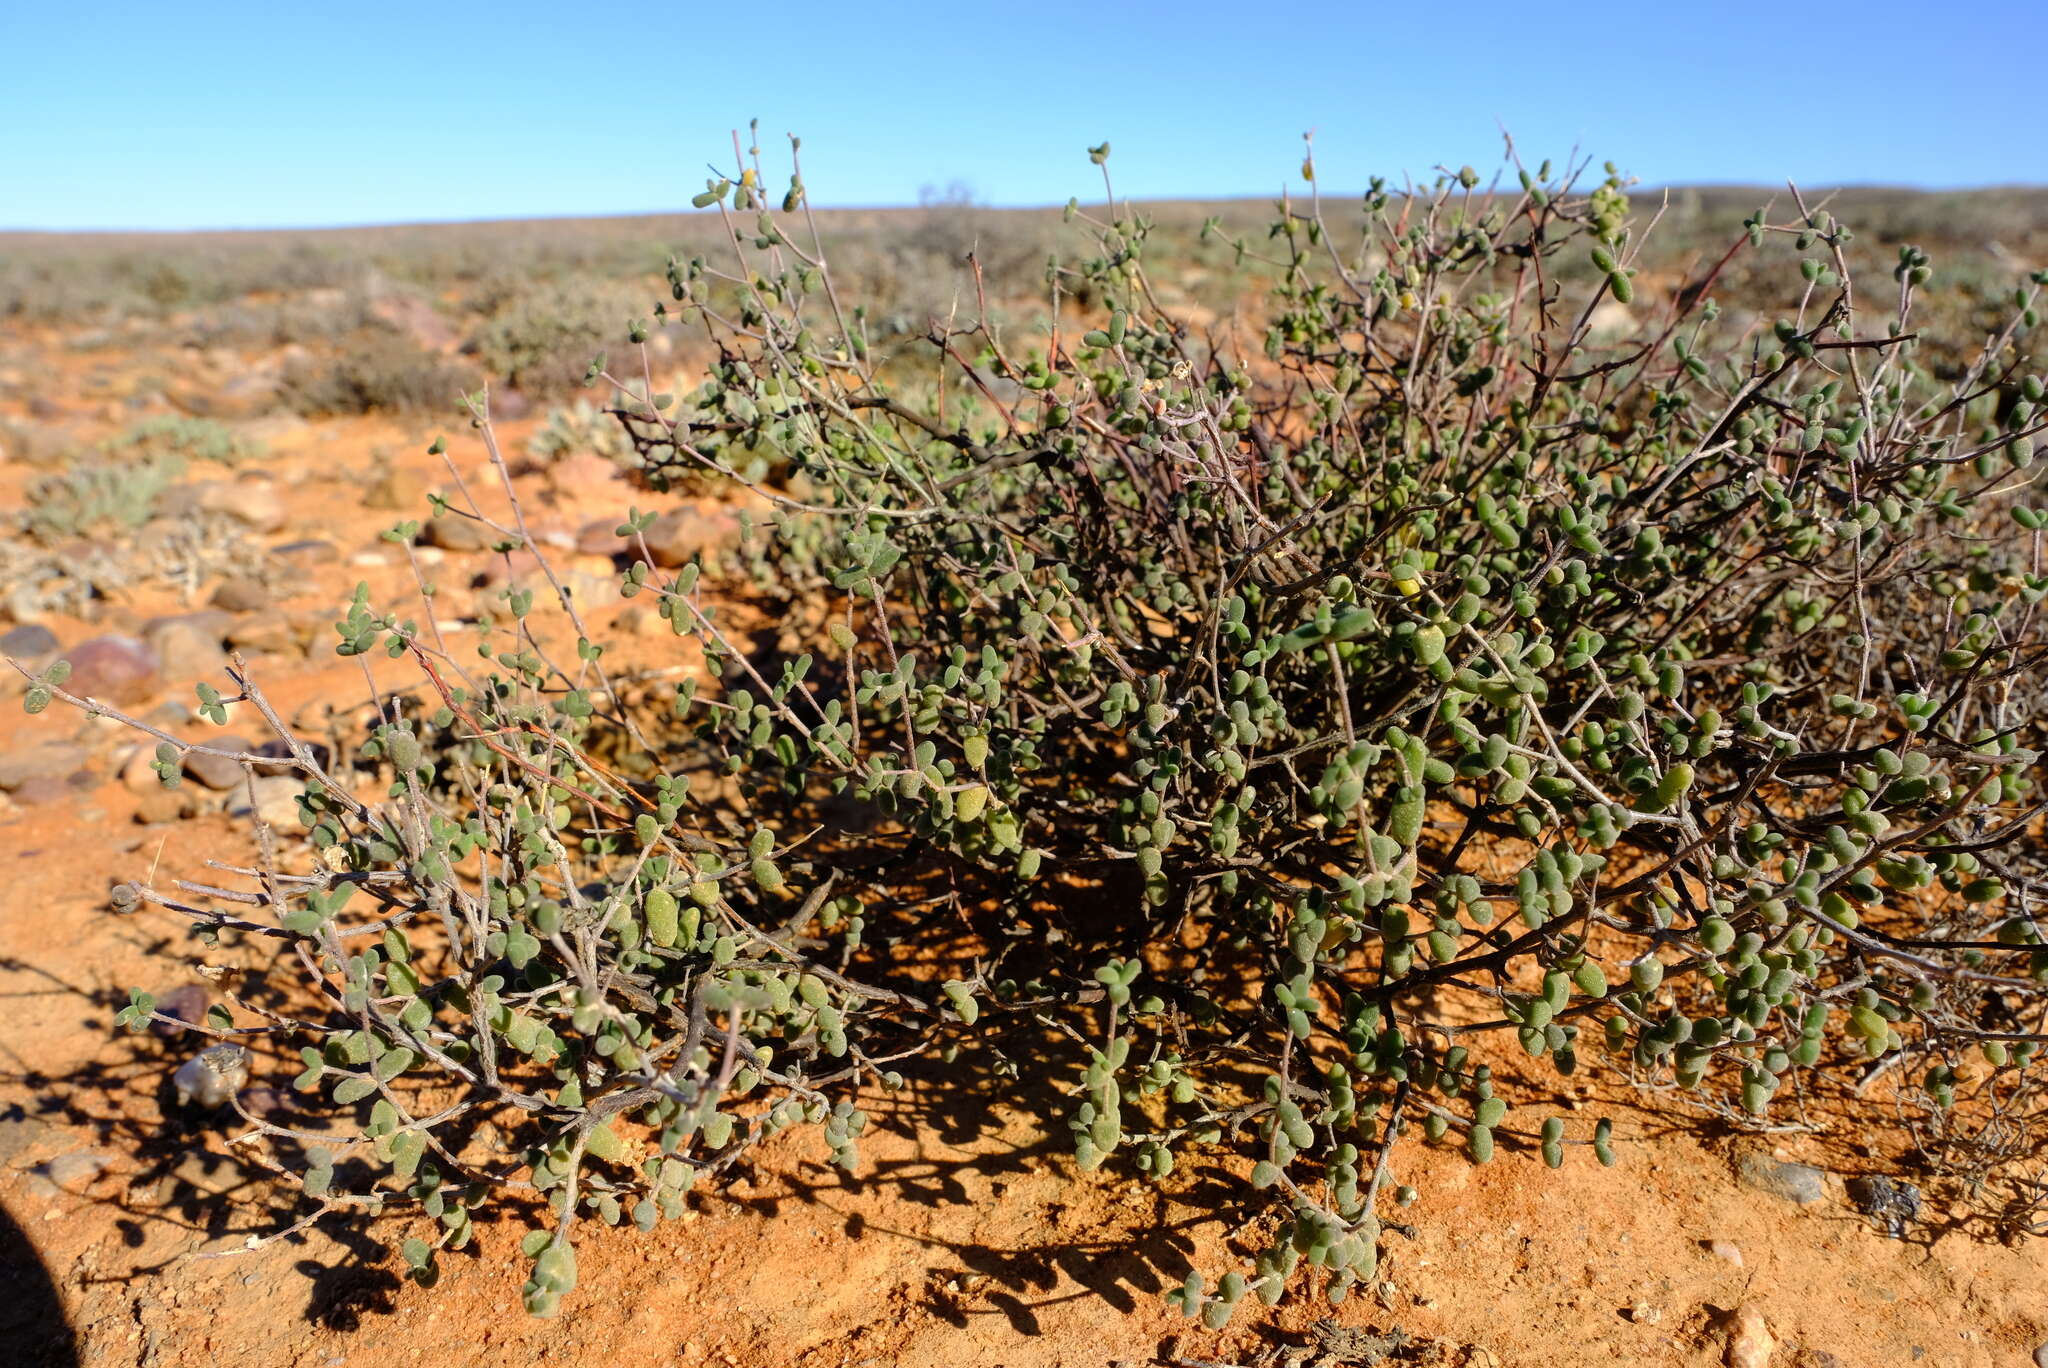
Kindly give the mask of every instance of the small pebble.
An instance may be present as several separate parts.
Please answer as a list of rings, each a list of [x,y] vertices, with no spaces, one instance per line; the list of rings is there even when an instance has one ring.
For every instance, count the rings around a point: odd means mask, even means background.
[[[1769,1329],[1763,1313],[1756,1305],[1745,1305],[1737,1310],[1729,1320],[1729,1337],[1724,1360],[1728,1368],[1767,1368],[1776,1347],[1776,1342]]]
[[[201,1022],[210,1003],[210,995],[204,986],[196,984],[184,984],[157,995],[155,1010],[159,1016],[175,1018],[179,1022],[197,1024]],[[185,1035],[186,1027],[161,1020],[151,1020],[150,1031],[161,1038],[176,1039]]]
[[[1741,1155],[1737,1165],[1737,1178],[1743,1185],[1784,1199],[1803,1206],[1822,1202],[1826,1197],[1825,1175],[1820,1169],[1804,1164],[1781,1161],[1768,1154],[1751,1151]]]
[[[75,1190],[90,1181],[114,1162],[110,1157],[87,1150],[78,1150],[59,1155],[36,1167],[32,1172],[56,1187]]]
[[[54,655],[60,648],[59,640],[49,628],[40,624],[29,623],[14,627],[0,634],[0,655],[16,658],[26,663],[41,662]]]
[[[1707,1247],[1709,1253],[1730,1263],[1739,1268],[1744,1266],[1744,1257],[1740,1247],[1731,1241],[1717,1239],[1708,1242]]]
[[[171,1079],[182,1105],[196,1104],[209,1110],[216,1110],[225,1105],[248,1081],[248,1051],[239,1045],[221,1044],[209,1048],[179,1067]]]

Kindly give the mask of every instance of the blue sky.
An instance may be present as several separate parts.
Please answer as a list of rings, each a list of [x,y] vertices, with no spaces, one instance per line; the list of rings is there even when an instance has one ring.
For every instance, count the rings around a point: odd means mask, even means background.
[[[1331,191],[1442,164],[1494,165],[1504,124],[1532,163],[1579,146],[1655,184],[1682,182],[1884,183],[1941,186],[2048,182],[2048,117],[2033,90],[2048,33],[2048,3],[1705,3],[1581,6],[1492,3],[1094,4],[1044,0],[1007,4],[528,4],[55,4],[0,0],[0,228],[249,227],[638,212],[676,208],[701,187],[707,159],[730,160],[729,130],[759,116],[765,150],[781,164],[784,131],[801,132],[809,187],[817,204],[914,204],[922,187],[960,180],[989,204],[1054,204],[1100,186],[1083,148],[1109,138],[1119,191],[1140,197],[1269,194],[1295,174],[1303,129],[1316,128],[1320,182]]]

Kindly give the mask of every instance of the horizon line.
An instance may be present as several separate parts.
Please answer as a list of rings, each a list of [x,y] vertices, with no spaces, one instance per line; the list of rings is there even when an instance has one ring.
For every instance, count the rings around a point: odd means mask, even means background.
[[[330,222],[159,227],[139,226],[73,226],[51,227],[0,225],[0,237],[181,236],[281,233],[337,233],[386,229],[461,227],[708,216],[717,211],[686,206],[678,208]],[[2048,192],[2048,182],[2017,181],[1962,185],[1936,185],[1875,181],[1845,181],[1832,183],[1810,182],[1800,187],[1818,193],[1877,191],[1925,195]],[[877,203],[808,206],[820,214],[905,213],[953,208],[1003,213],[1061,212],[1069,202],[1002,204],[971,201],[964,204]],[[1676,182],[1630,187],[1630,198],[1691,190],[1783,192],[1787,185],[1745,180]],[[1138,205],[1233,204],[1279,197],[1276,191],[1227,194],[1118,197],[1121,203]],[[1357,198],[1363,190],[1323,192],[1326,200]],[[1079,199],[1084,209],[1092,202],[1088,197]]]

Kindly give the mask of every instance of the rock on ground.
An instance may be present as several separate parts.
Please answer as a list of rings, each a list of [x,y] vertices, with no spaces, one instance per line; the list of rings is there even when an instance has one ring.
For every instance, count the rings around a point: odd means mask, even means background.
[[[681,507],[659,516],[642,534],[655,564],[664,569],[679,568],[707,552],[721,550],[737,543],[740,529],[738,518],[731,510],[716,505],[708,507]]]
[[[241,651],[291,655],[303,650],[304,641],[297,624],[289,614],[276,608],[246,615],[227,628],[226,638],[230,645]]]
[[[186,753],[183,760],[183,772],[209,789],[220,791],[231,790],[244,781],[245,773],[242,763],[224,756],[195,751]],[[222,750],[247,751],[252,745],[245,738],[230,735],[217,738],[207,737],[208,746]]]
[[[277,545],[270,550],[273,556],[295,565],[306,567],[336,563],[341,559],[340,549],[332,542],[319,539],[300,539]]]
[[[259,777],[253,783],[253,805],[245,800],[238,802],[230,809],[231,815],[245,817],[252,815],[270,826],[291,831],[301,831],[298,800],[304,785],[297,779],[281,777]]]
[[[142,793],[137,800],[135,821],[148,825],[172,823],[193,815],[198,811],[199,798],[190,785],[182,785],[175,789],[165,789],[159,784],[154,790]]]
[[[48,627],[34,622],[13,627],[0,635],[0,655],[13,658],[26,665],[34,666],[46,662],[60,650],[59,640]]]
[[[199,491],[198,502],[201,509],[226,515],[260,532],[274,532],[284,525],[288,516],[282,499],[268,483],[238,482],[206,485]]]
[[[73,694],[119,705],[141,702],[157,691],[161,665],[155,651],[145,642],[129,635],[111,634],[86,640],[71,649],[64,657],[71,665],[72,672],[64,687]]]
[[[214,608],[235,613],[255,612],[269,607],[271,600],[270,590],[262,581],[244,576],[235,576],[222,581],[213,592],[209,602]]]
[[[498,535],[478,519],[449,514],[426,521],[421,533],[421,540],[427,545],[448,551],[471,552],[487,550],[498,542]]]
[[[46,740],[39,743],[0,752],[0,791],[18,791],[38,780],[61,780],[83,768],[89,759],[85,748],[67,742]]]
[[[221,644],[223,633],[232,623],[226,615],[209,611],[158,621],[145,628],[145,636],[156,653],[161,673],[180,684],[215,678],[227,668],[228,660]]]
[[[208,990],[204,985],[187,983],[156,994],[156,1011],[159,1016],[174,1018],[178,1021],[193,1024],[201,1024],[212,998]],[[186,1033],[185,1028],[162,1020],[152,1020],[149,1029],[154,1035],[166,1039],[181,1039]]]
[[[1737,1178],[1743,1185],[1801,1205],[1811,1205],[1822,1201],[1826,1196],[1825,1175],[1822,1170],[1803,1164],[1781,1161],[1761,1151],[1748,1151],[1737,1162]]]
[[[363,495],[363,507],[380,511],[405,511],[417,508],[424,503],[431,486],[425,477],[409,470],[394,468],[383,470],[370,482]]]
[[[573,548],[581,554],[609,557],[626,553],[632,549],[631,543],[615,533],[621,521],[616,518],[600,518],[584,524],[575,535]]]
[[[1724,1360],[1728,1368],[1767,1368],[1776,1349],[1776,1342],[1768,1327],[1762,1308],[1752,1305],[1743,1305],[1729,1317],[1727,1331],[1728,1337]]]

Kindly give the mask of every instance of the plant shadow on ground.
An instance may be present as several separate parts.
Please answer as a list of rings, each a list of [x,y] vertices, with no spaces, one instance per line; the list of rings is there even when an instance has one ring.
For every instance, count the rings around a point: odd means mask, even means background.
[[[1018,1335],[1040,1334],[1040,1308],[1092,1297],[1121,1315],[1154,1304],[1198,1266],[1202,1246],[1255,1217],[1257,1196],[1220,1164],[1183,1162],[1167,1180],[1117,1195],[1075,1181],[1070,1119],[1079,1101],[1089,1043],[1099,1043],[1106,1006],[1093,988],[1033,1007],[987,998],[980,1022],[951,1061],[928,1055],[897,1062],[904,1086],[895,1092],[865,1089],[860,1103],[872,1120],[852,1174],[808,1154],[776,1163],[771,1182],[729,1187],[716,1198],[772,1220],[788,1205],[820,1208],[837,1218],[844,1239],[902,1239],[931,1251],[932,1265],[916,1296],[922,1309],[961,1329],[975,1316],[1003,1315]],[[872,960],[847,971],[860,980],[931,997],[934,983],[953,977],[1088,984],[1091,966],[1141,949],[1121,911],[1142,893],[1130,870],[1113,868],[1066,882],[1041,910],[1048,922],[1026,938],[986,914],[994,905],[987,872],[945,858],[926,864],[913,845],[896,874],[899,897],[868,916]],[[1033,1203],[1031,1215],[980,1224],[1009,1232],[965,1241],[934,1233],[941,1209],[985,1206],[1007,1200]],[[1255,1094],[1259,1081],[1224,1059],[1213,1061],[1231,1089]],[[1051,1171],[1063,1175],[1055,1196],[1033,1181]],[[903,1215],[886,1224],[867,1213],[877,1207]],[[914,960],[898,959],[890,948],[915,946]],[[916,1221],[917,1208],[936,1214],[930,1222]]]
[[[67,1320],[56,1287],[34,1244],[9,1213],[0,1208],[0,1304],[0,1359],[23,1368],[71,1368],[80,1363],[75,1334]]]
[[[832,1211],[847,1239],[900,1238],[931,1248],[935,1267],[922,1293],[930,1311],[959,1326],[995,1307],[1020,1334],[1038,1333],[1037,1306],[1091,1295],[1127,1313],[1181,1282],[1194,1265],[1193,1226],[1214,1226],[1246,1203],[1222,1168],[1189,1166],[1119,1222],[1090,1224],[1083,1238],[1060,1238],[1057,1206],[1047,1209],[1046,1237],[1004,1246],[945,1239],[885,1224],[858,1210],[966,1207],[1049,1166],[1072,1163],[1066,1120],[1084,1058],[1077,1040],[1019,1012],[992,1049],[972,1042],[950,1063],[927,1057],[903,1060],[903,1091],[863,1097],[876,1129],[892,1132],[892,1143],[870,1145],[855,1175],[805,1157],[777,1163],[769,1182],[706,1184],[692,1201],[732,1205],[769,1219],[790,1202]],[[396,1308],[400,1280],[389,1251],[391,1224],[342,1210],[246,1255],[236,1246],[284,1232],[311,1210],[310,1203],[229,1146],[242,1126],[231,1110],[210,1115],[179,1101],[170,1076],[206,1039],[127,1031],[111,1024],[128,997],[122,990],[65,981],[31,963],[3,966],[46,983],[37,994],[76,1006],[77,1028],[102,1040],[92,1059],[59,1077],[16,1057],[8,1079],[36,1098],[34,1119],[91,1136],[94,1146],[119,1157],[119,1181],[92,1184],[78,1198],[117,1210],[115,1225],[128,1257],[87,1275],[88,1282],[138,1284],[215,1254],[282,1272],[283,1260],[306,1283],[305,1322],[346,1332]],[[987,958],[972,916],[973,891],[958,871],[919,871],[916,882],[945,896],[905,899],[904,910],[878,921],[877,980],[929,992],[930,980]],[[301,1099],[281,1085],[300,1066],[291,1052],[260,1041],[243,1105],[292,1128],[319,1128],[318,1099]],[[899,963],[883,946],[916,917],[956,913],[958,929],[936,953],[923,945],[917,964]],[[287,1015],[295,1005],[290,975],[256,971],[236,980],[235,996],[246,1006]],[[142,933],[133,946],[167,970],[201,957],[183,936]],[[514,1202],[474,1213],[480,1226],[534,1218],[538,1204]],[[975,1285],[976,1296],[962,1297],[944,1286],[958,1276]],[[1090,918],[1084,905],[1067,920],[1077,934]],[[1071,952],[1100,954],[1101,946],[1076,946]]]
[[[1071,1202],[1034,1200],[1033,1218],[1012,1223],[1031,1233],[1009,1241],[952,1239],[913,1227],[916,1219],[884,1222],[857,1208],[877,1205],[890,1210],[964,1208],[1002,1201],[1014,1186],[1048,1169],[1072,1165],[1063,1112],[1070,1102],[1046,1075],[998,1075],[962,1059],[906,1080],[905,1097],[866,1103],[874,1128],[910,1142],[915,1152],[903,1157],[867,1157],[853,1175],[812,1159],[778,1167],[771,1193],[722,1197],[761,1217],[774,1218],[788,1205],[820,1208],[836,1217],[844,1239],[901,1239],[929,1251],[933,1265],[918,1295],[925,1310],[960,1328],[974,1315],[1003,1314],[1018,1334],[1039,1334],[1038,1309],[1059,1302],[1093,1296],[1118,1313],[1130,1313],[1182,1282],[1195,1265],[1198,1229],[1220,1229],[1245,1202],[1221,1166],[1188,1169],[1105,1221],[1092,1209],[1077,1223],[1088,1194],[1073,1189]],[[870,1139],[873,1149],[901,1147]],[[1067,1234],[1079,1222],[1087,1233]]]
[[[33,965],[12,959],[0,968],[42,978],[52,985],[44,996],[68,997],[84,1010],[77,1028],[104,1038],[94,1058],[59,1077],[16,1058],[6,1079],[35,1098],[22,1119],[89,1134],[94,1145],[118,1157],[117,1183],[90,1183],[77,1197],[118,1211],[113,1225],[129,1258],[124,1267],[86,1274],[84,1283],[135,1283],[164,1274],[195,1257],[244,1256],[235,1245],[282,1231],[304,1212],[270,1174],[227,1151],[238,1118],[181,1104],[171,1080],[174,1070],[206,1043],[147,1032],[132,1034],[111,1025],[114,1014],[127,1003],[126,993],[68,983]],[[305,1320],[337,1329],[352,1329],[366,1312],[391,1310],[399,1280],[385,1267],[385,1248],[362,1228],[339,1217],[321,1222],[320,1231],[341,1253],[324,1259],[302,1258],[293,1266],[309,1283]],[[259,974],[241,983],[242,1001],[275,1006],[283,997]],[[244,1093],[244,1102],[267,1110],[291,1106],[289,1095],[267,1086]],[[141,947],[168,965],[181,961],[176,942],[166,936]],[[266,1248],[275,1257],[312,1244],[302,1232]],[[9,1354],[5,1362],[33,1362]]]
[[[764,1183],[708,1183],[692,1201],[732,1205],[772,1221],[790,1203],[831,1212],[846,1240],[904,1239],[932,1252],[932,1267],[915,1296],[925,1311],[961,1329],[978,1316],[1002,1315],[1017,1335],[1039,1334],[1042,1307],[1093,1296],[1121,1315],[1156,1303],[1262,1209],[1238,1174],[1188,1153],[1170,1179],[1116,1196],[1069,1182],[1030,1219],[1007,1223],[1015,1237],[957,1240],[867,1213],[969,1207],[997,1201],[1044,1170],[1072,1166],[1069,1128],[1088,1042],[1100,1038],[1104,1006],[1084,992],[1034,1010],[988,1003],[1000,1029],[975,1033],[951,1062],[924,1055],[899,1062],[904,1088],[863,1094],[874,1127],[856,1173],[788,1154],[764,1171]],[[12,1080],[38,1099],[37,1117],[88,1133],[124,1161],[119,1192],[91,1200],[115,1207],[130,1264],[90,1275],[97,1281],[130,1283],[162,1274],[188,1259],[287,1230],[309,1206],[267,1172],[228,1153],[234,1114],[205,1115],[178,1103],[169,1076],[205,1042],[123,1031],[110,1025],[126,993],[70,983],[30,963],[0,966],[45,981],[35,996],[77,1004],[80,1029],[103,1038],[93,1060],[58,1079],[16,1060]],[[936,981],[970,975],[1085,984],[1090,966],[1140,951],[1123,910],[1140,894],[1125,869],[1095,868],[1045,894],[1043,934],[1019,938],[987,916],[990,874],[949,860],[933,860],[911,840],[888,878],[899,896],[871,914],[868,947],[848,970],[857,978],[929,997]],[[310,1232],[291,1233],[265,1248],[306,1282],[305,1322],[345,1332],[397,1308],[400,1283],[390,1251],[392,1224],[337,1210]],[[1734,1149],[1745,1135],[1728,1117],[1698,1108],[1676,1109],[1622,1086],[1603,1090],[1602,1110],[1628,1115],[1636,1134],[1691,1132],[1715,1147]],[[245,1101],[279,1108],[295,1129],[321,1124],[281,1083],[300,1067],[292,1052],[265,1045]],[[235,989],[244,1005],[289,1014],[299,991],[289,974],[244,972]],[[199,958],[189,939],[144,933],[138,923],[133,946],[166,969]],[[1206,1060],[1209,1075],[1228,1090],[1255,1097],[1262,1076],[1226,1053]],[[475,1212],[480,1225],[534,1223],[537,1205],[515,1201]],[[1210,980],[1211,992],[1241,1011],[1258,989]],[[1503,1069],[1540,1098],[1546,1078],[1512,1062]],[[1928,1244],[1956,1223],[1915,1225],[1906,1238]],[[1503,1151],[1535,1149],[1503,1131]],[[1446,1145],[1442,1162],[1465,1162]]]

